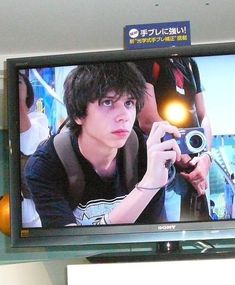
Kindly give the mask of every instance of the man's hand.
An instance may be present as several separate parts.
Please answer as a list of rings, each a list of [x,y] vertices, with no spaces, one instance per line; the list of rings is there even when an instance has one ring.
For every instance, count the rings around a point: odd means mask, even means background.
[[[190,164],[191,158],[188,154],[181,154],[180,159],[179,161],[176,161],[177,169],[178,167],[179,171],[180,171],[190,172],[192,172],[187,170],[191,169],[195,167]]]
[[[179,173],[189,182],[190,182],[195,189],[198,193],[199,196],[204,195],[206,190],[208,186],[207,178],[210,168],[211,164],[211,160],[209,156],[205,154],[199,157],[194,157],[188,164],[189,166],[196,167],[189,173],[184,172]]]
[[[181,137],[178,128],[169,124],[169,123],[165,121],[160,122],[155,122],[152,127],[150,134],[147,140],[147,170],[143,178],[140,182],[141,186],[152,187],[163,187],[167,183],[168,175],[168,170],[169,164],[173,164],[180,159],[181,153],[180,149],[175,139],[165,140],[167,141],[162,141],[162,139],[166,133],[172,134],[175,137]]]

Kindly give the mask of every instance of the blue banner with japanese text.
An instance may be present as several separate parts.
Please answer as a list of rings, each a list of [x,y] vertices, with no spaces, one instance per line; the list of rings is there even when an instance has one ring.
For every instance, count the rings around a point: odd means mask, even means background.
[[[190,25],[189,21],[174,22],[158,23],[135,25],[129,25],[125,26],[124,31],[124,45],[125,49],[144,49],[148,48],[180,46],[186,46],[191,45]]]

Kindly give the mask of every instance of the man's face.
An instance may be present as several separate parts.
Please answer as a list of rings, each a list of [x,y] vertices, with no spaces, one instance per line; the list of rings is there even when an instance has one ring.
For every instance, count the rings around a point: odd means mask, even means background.
[[[82,125],[82,131],[80,135],[83,140],[94,144],[94,146],[100,147],[104,146],[112,148],[118,148],[122,147],[125,143],[132,129],[136,116],[136,100],[127,95],[124,95],[117,100],[115,92],[109,92],[100,102],[96,101],[93,103],[89,103],[87,109],[87,115],[85,118],[76,120],[78,124]]]

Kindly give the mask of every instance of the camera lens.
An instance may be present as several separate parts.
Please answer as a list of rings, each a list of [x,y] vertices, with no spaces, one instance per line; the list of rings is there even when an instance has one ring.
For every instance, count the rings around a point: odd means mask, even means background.
[[[199,153],[204,150],[205,150],[206,146],[206,140],[205,135],[201,131],[196,129],[188,132],[185,137],[185,142],[188,149],[191,153]]]
[[[196,149],[201,147],[203,143],[201,136],[197,135],[193,135],[190,139],[189,141],[190,145],[194,148],[196,148]]]

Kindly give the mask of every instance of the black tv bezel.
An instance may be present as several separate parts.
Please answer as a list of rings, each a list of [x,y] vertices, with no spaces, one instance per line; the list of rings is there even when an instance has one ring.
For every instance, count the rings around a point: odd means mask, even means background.
[[[69,227],[57,229],[34,229],[29,231],[21,229],[21,220],[20,176],[19,126],[18,93],[18,82],[17,75],[19,69],[29,68],[50,67],[70,65],[75,65],[81,63],[92,63],[116,61],[131,61],[139,59],[146,59],[156,57],[191,56],[189,57],[202,56],[235,54],[235,43],[215,43],[211,44],[194,45],[185,47],[178,47],[140,50],[118,50],[54,55],[16,58],[7,59],[7,79],[8,109],[9,151],[10,194],[11,218],[11,243],[13,247],[49,246],[70,245],[87,245],[154,242],[219,239],[229,239],[235,237],[235,221],[231,220],[229,221],[185,222],[150,225],[117,225],[82,227]]]

